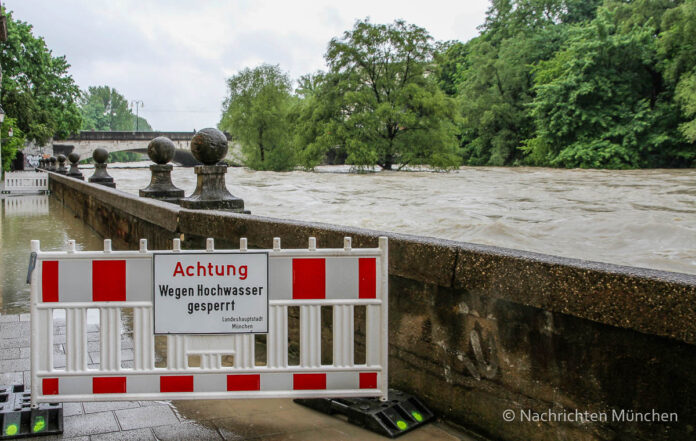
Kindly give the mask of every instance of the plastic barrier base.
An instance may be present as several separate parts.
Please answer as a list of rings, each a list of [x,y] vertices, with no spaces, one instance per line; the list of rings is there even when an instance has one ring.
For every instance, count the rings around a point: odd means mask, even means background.
[[[294,402],[330,415],[336,414],[345,415],[350,423],[385,436],[394,438],[425,424],[434,418],[434,414],[421,402],[416,397],[394,389],[389,389],[388,401],[383,402],[376,398],[295,399]]]
[[[13,386],[0,386],[0,422],[2,429],[0,440],[11,439],[30,436],[49,435],[63,433],[63,403],[40,403],[37,408],[31,409],[31,392],[25,389],[23,385],[15,385]]]

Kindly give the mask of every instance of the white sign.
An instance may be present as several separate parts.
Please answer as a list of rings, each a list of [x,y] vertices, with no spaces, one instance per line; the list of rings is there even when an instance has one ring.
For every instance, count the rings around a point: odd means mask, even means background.
[[[268,253],[241,253],[153,254],[154,305],[154,334],[207,334],[268,333]]]

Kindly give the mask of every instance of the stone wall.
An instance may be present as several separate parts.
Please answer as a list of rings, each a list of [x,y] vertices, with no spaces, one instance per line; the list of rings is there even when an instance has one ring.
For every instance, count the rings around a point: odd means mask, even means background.
[[[204,237],[216,237],[216,248],[236,247],[240,237],[246,237],[250,247],[272,248],[272,237],[281,237],[283,248],[306,247],[309,235],[317,238],[318,247],[342,247],[343,236],[352,236],[354,247],[376,247],[378,235],[389,236],[389,297],[390,385],[417,394],[443,418],[490,438],[510,440],[687,440],[696,436],[696,276],[582,261],[480,245],[322,224],[209,211],[186,210],[167,203],[143,199],[114,190],[51,174],[51,193],[103,236],[114,239],[114,246],[136,248],[139,237],[148,238],[150,248],[169,249],[173,237],[181,237],[186,248],[202,248]],[[678,421],[663,423],[612,421],[622,417],[626,421],[639,412],[653,420],[652,410],[676,414]],[[561,421],[519,421],[531,411],[548,420],[552,415]],[[583,421],[577,412],[598,412],[599,421]],[[504,422],[503,412],[512,408],[516,421]],[[245,201],[253,212],[254,201]]]

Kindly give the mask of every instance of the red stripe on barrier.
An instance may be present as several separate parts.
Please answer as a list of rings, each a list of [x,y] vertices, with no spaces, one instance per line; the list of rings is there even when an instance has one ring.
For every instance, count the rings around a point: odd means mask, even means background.
[[[160,376],[160,392],[193,392],[193,375],[187,376]]]
[[[94,260],[92,263],[92,289],[93,301],[126,301],[126,265],[125,260]]]
[[[293,264],[292,268],[293,274],[293,299],[325,299],[326,278],[325,259],[321,258],[314,258],[310,259],[293,259]]]
[[[260,390],[260,374],[251,374],[247,375],[227,375],[227,391],[243,391]]]
[[[126,377],[93,377],[93,394],[108,393],[127,393],[126,381]]]
[[[376,258],[359,258],[359,298],[364,299],[372,299],[376,298]]]
[[[59,278],[59,261],[42,261],[42,279],[41,283],[42,291],[42,302],[59,302],[59,286],[58,282]]]
[[[359,373],[359,389],[372,389],[377,388],[377,373],[372,373],[369,372],[365,373]]]
[[[315,390],[326,389],[326,373],[314,373],[312,374],[293,374],[293,390]]]
[[[43,395],[59,395],[59,378],[44,378],[42,382],[42,389]]]

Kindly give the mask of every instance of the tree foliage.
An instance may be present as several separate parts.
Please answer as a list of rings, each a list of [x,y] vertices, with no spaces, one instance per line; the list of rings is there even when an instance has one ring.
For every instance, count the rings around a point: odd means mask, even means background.
[[[79,130],[81,122],[80,113],[77,106],[79,91],[68,71],[69,65],[64,56],[55,57],[47,47],[43,38],[34,36],[31,24],[13,19],[11,12],[7,14],[7,41],[0,43],[0,62],[3,71],[2,80],[2,105],[7,115],[16,119],[18,126],[28,139],[33,140],[40,144],[47,142],[52,137],[64,137]]]
[[[457,75],[447,74],[457,87],[462,113],[461,136],[464,162],[473,165],[505,165],[526,164],[571,167],[603,167],[616,168],[690,166],[696,165],[696,91],[695,12],[696,0],[577,1],[573,0],[493,0],[480,35],[468,43],[445,62],[457,65]]]
[[[347,162],[360,166],[378,165],[384,169],[391,169],[393,165],[426,164],[441,168],[459,165],[455,127],[456,110],[454,102],[439,89],[436,79],[430,73],[434,50],[429,34],[422,28],[399,21],[389,25],[373,24],[365,20],[357,22],[351,31],[347,31],[341,39],[335,38],[331,40],[325,57],[329,68],[313,98],[320,97],[314,102],[322,107],[316,111],[311,110],[311,115],[321,127],[313,143],[308,144],[312,149],[325,152],[337,145],[347,152]]]
[[[127,99],[115,89],[105,85],[106,86],[95,86],[89,87],[87,91],[82,93],[80,99],[80,109],[82,116],[82,125],[81,130],[108,131],[136,131],[136,116],[130,109]],[[148,122],[142,117],[137,117],[138,121],[137,126],[139,131],[153,131]]]
[[[696,0],[492,0],[479,35],[468,42],[433,42],[426,30],[399,20],[391,24],[373,24],[367,20],[357,21],[353,28],[329,42],[325,58],[329,70],[301,77],[294,97],[290,95],[287,77],[276,83],[277,99],[257,100],[257,91],[266,87],[264,81],[233,77],[221,127],[230,129],[246,145],[250,164],[257,164],[269,145],[293,146],[295,160],[308,169],[337,157],[357,166],[390,168],[413,164],[427,164],[442,168],[466,165],[530,165],[567,167],[631,168],[646,167],[696,167]],[[259,121],[270,121],[268,132],[273,141],[258,142]]]
[[[292,103],[291,84],[288,75],[280,70],[279,66],[274,66],[265,64],[253,69],[245,69],[228,79],[228,95],[223,104],[223,116],[218,128],[228,131],[234,140],[240,143],[245,159],[245,164],[254,169],[278,171],[292,169],[295,164],[294,153],[291,143],[291,136],[289,122],[289,114]]]
[[[2,169],[5,171],[9,171],[12,160],[15,158],[17,151],[23,149],[26,138],[24,134],[18,126],[16,118],[6,117],[3,122],[0,128],[1,144]],[[9,135],[10,128],[12,131],[12,136]]]
[[[681,132],[689,142],[696,143],[696,0],[687,0],[682,4],[667,11],[663,16],[662,26],[664,30],[659,41],[658,51],[662,59],[661,64],[666,81],[675,88],[675,98],[682,112],[684,121],[680,126]]]

